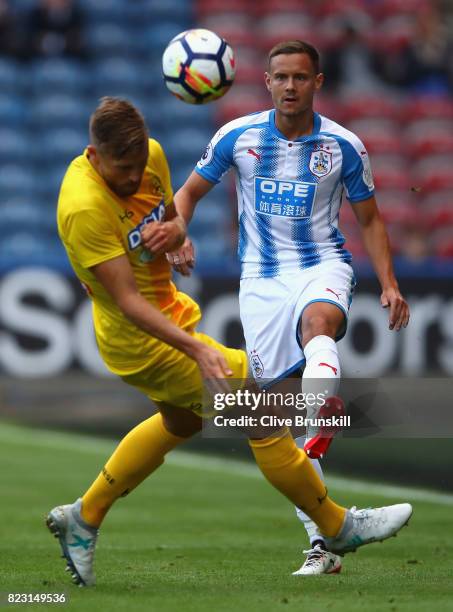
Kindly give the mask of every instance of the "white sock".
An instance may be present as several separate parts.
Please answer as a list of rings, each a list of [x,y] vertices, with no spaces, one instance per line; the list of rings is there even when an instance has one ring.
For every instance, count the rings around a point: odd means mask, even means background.
[[[337,394],[340,382],[341,372],[336,343],[332,338],[324,335],[319,335],[311,339],[304,348],[304,352],[306,360],[306,364],[302,378],[302,390],[305,395],[310,394],[317,396],[321,393],[324,400]],[[319,409],[319,405],[314,405],[311,407],[307,405],[307,418],[316,418]],[[309,428],[307,432],[307,438],[313,437],[318,431],[314,428]]]
[[[316,395],[320,392],[325,399],[336,394],[339,388],[341,372],[336,343],[332,338],[324,335],[315,337],[307,343],[304,349],[306,364],[302,378],[302,391],[306,394],[311,393]],[[300,509],[296,508],[297,517],[302,521],[309,537],[311,546],[315,541],[324,540],[315,523]],[[306,440],[318,432],[312,427],[307,433],[307,438],[298,438],[296,441],[299,447],[303,448]],[[321,479],[324,481],[322,469],[318,460],[310,459],[313,465]],[[307,417],[315,417],[319,408],[315,406],[311,412],[307,406]]]

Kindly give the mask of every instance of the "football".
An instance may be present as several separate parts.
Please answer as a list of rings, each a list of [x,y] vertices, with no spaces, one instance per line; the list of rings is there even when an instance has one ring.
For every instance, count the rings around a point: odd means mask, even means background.
[[[179,34],[171,40],[164,52],[162,61],[163,65],[163,74],[166,85],[170,92],[183,101],[192,104],[204,104],[215,100],[223,96],[233,84],[236,69],[234,53],[230,45],[214,32],[204,29],[190,29]]]

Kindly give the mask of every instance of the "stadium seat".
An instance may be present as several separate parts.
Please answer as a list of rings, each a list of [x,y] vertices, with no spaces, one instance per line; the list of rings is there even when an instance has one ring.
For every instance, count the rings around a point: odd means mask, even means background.
[[[250,11],[255,12],[257,6],[251,6],[249,0],[198,0],[195,6],[195,10],[197,21],[201,21],[205,16],[217,13],[224,13],[228,11],[250,13]]]
[[[143,84],[142,72],[138,64],[125,58],[115,57],[116,58],[106,59],[95,64],[93,76],[94,75],[95,91],[98,96],[113,95],[122,95],[126,96],[133,95],[141,95]]]
[[[432,154],[453,154],[453,119],[426,118],[414,121],[405,129],[404,142],[408,152],[412,156],[417,158]]]
[[[60,58],[53,58],[42,61],[37,61],[32,64],[30,72],[30,93],[35,96],[59,94],[73,95],[78,97],[86,93],[90,84],[89,70],[88,66],[76,61]]]
[[[423,218],[413,200],[411,192],[407,190],[397,189],[387,189],[383,188],[378,191],[376,198],[380,212],[385,222],[391,224],[405,225],[411,223],[423,223]]]
[[[428,193],[435,190],[444,190],[453,188],[453,155],[431,155],[423,158],[413,165],[412,170],[413,180],[417,187],[424,193]]]
[[[410,177],[407,162],[405,157],[401,155],[391,155],[384,154],[380,155],[375,155],[371,156],[371,163],[375,186],[378,190],[383,189],[390,189],[405,190],[409,192],[411,185]]]
[[[448,259],[453,259],[453,224],[438,229],[433,233],[432,237],[432,241],[434,248],[434,254],[438,257]]]
[[[26,165],[33,162],[33,143],[30,141],[27,133],[16,129],[4,127],[0,127],[0,164],[9,163],[17,163]]]
[[[0,217],[2,220],[2,226],[3,230],[7,229],[7,233],[11,233],[16,229],[25,228],[30,225],[34,228],[41,228],[45,230],[56,230],[56,218],[54,213],[51,217],[44,213],[34,195],[28,198],[17,197],[4,200],[0,202]]]
[[[235,88],[231,91],[235,91],[238,85],[243,85],[247,86],[252,85],[260,85],[264,90],[264,72],[266,69],[266,62],[262,54],[252,47],[247,45],[233,45],[234,47],[235,56],[237,59],[237,67],[235,79]]]
[[[95,57],[99,59],[108,58],[114,56],[119,56],[123,57],[132,56],[138,52],[134,43],[136,39],[127,28],[120,24],[99,22],[91,25],[87,30],[87,37],[89,51]]]
[[[403,109],[402,118],[409,122],[420,119],[433,118],[448,120],[448,119],[453,120],[453,101],[451,98],[439,96],[419,96],[419,97],[407,99]]]
[[[380,18],[384,18],[400,14],[405,14],[414,15],[429,3],[429,0],[379,0],[379,2],[375,2],[373,3],[376,16]]]
[[[200,26],[207,29],[215,32],[226,40],[232,46],[235,51],[238,46],[243,45],[251,45],[255,44],[255,39],[253,33],[253,19],[248,13],[227,11],[226,13],[216,13],[212,15],[205,16],[200,22]],[[241,56],[236,51],[236,57],[239,58]]]
[[[283,40],[293,40],[295,39],[308,40],[316,46],[319,46],[319,42],[317,29],[309,16],[299,12],[294,13],[272,14],[259,20],[256,29],[257,46],[266,52],[276,44]]]
[[[32,197],[37,185],[36,178],[33,172],[30,171],[30,166],[24,165],[8,163],[0,165],[0,201],[4,201],[14,197]]]
[[[183,128],[173,134],[169,134],[166,140],[166,151],[168,156],[174,163],[190,161],[195,164],[200,158],[213,135],[211,131],[194,126]]]
[[[414,14],[396,14],[385,18],[368,34],[367,38],[370,44],[377,52],[388,53],[394,53],[405,47],[414,38],[415,32],[415,18]]]
[[[21,128],[25,121],[27,112],[27,104],[25,98],[20,97],[12,94],[2,94],[0,91],[0,127],[16,127]]]
[[[370,117],[368,118],[363,118],[351,121],[346,124],[346,127],[359,136],[369,153],[384,154],[384,153],[393,154],[399,154],[403,152],[402,142],[399,124],[391,118],[382,118]]]
[[[51,233],[47,236],[43,234],[41,229],[38,228],[34,231],[24,228],[21,231],[19,227],[16,230],[0,241],[0,256],[3,260],[7,258],[14,260],[16,264],[30,264],[31,260],[35,265],[40,258],[51,253],[57,253],[61,256],[64,255],[63,250],[57,238],[53,237]]]
[[[250,113],[268,109],[272,107],[272,102],[270,97],[264,86],[256,85],[237,84],[232,91],[226,95],[223,99],[216,103],[215,109],[217,125],[220,125],[243,115]]]
[[[194,2],[187,2],[179,0],[165,0],[165,3],[160,0],[146,0],[142,5],[142,15],[151,22],[160,22],[170,21],[174,22],[182,31],[191,27],[195,27],[194,14]]]
[[[126,3],[122,0],[78,0],[79,4],[83,11],[89,23],[107,23],[109,22],[124,23],[125,17],[125,7]]]
[[[149,107],[146,112],[149,119],[150,129],[157,120],[161,126],[171,131],[180,128],[193,125],[203,127],[212,125],[212,114],[215,110],[215,106],[211,105],[197,105],[185,104],[171,94],[166,90],[164,96],[155,101],[155,105]]]
[[[451,189],[446,189],[444,190],[440,190],[433,193],[429,193],[423,197],[423,193],[421,193],[421,203],[420,207],[423,211],[426,225],[429,229],[433,229],[448,226],[453,226],[453,195]]]
[[[181,32],[181,26],[179,22],[169,20],[171,21],[166,21],[156,22],[146,28],[144,35],[146,38],[150,56],[157,58],[161,56],[171,39]]]
[[[25,78],[25,71],[23,65],[12,59],[0,57],[0,94],[20,95],[23,91]]]
[[[43,96],[34,100],[29,112],[29,124],[32,129],[41,131],[54,128],[67,127],[86,129],[89,115],[92,110],[92,106],[80,99],[66,95],[58,94],[60,95]]]
[[[88,133],[84,130],[76,130],[69,127],[46,131],[41,138],[42,148],[45,159],[45,164],[52,166],[56,163],[64,164],[68,163],[75,157],[82,154],[88,143]]]
[[[400,99],[389,96],[369,96],[365,94],[361,96],[356,95],[343,101],[342,108],[343,121],[348,122],[362,118],[390,119],[399,120],[400,112]]]

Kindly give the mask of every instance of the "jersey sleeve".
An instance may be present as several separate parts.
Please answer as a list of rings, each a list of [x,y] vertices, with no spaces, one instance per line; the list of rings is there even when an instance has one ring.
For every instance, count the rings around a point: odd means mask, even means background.
[[[233,152],[234,146],[237,136],[234,131],[230,131],[226,135],[222,127],[214,136],[206,148],[206,149],[196,166],[195,171],[205,179],[213,183],[219,183],[222,177],[230,168],[233,164]]]
[[[172,203],[174,194],[171,182],[170,172],[168,162],[162,146],[156,140],[152,139],[150,142],[150,147],[151,151],[155,156],[155,165],[161,181],[164,194],[164,201],[166,206]]]
[[[126,253],[126,251],[120,237],[108,223],[105,218],[101,210],[91,209],[82,209],[71,215],[67,223],[64,241],[71,251],[74,256],[83,268],[88,268]]]
[[[344,141],[341,145],[343,156],[343,163],[342,176],[343,184],[346,190],[346,196],[351,203],[362,201],[371,197],[374,193],[374,183],[368,154],[362,142],[356,137],[351,141]]]

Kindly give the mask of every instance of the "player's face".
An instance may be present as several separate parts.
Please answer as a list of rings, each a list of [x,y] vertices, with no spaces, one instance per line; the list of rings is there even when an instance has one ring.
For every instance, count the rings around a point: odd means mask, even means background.
[[[280,114],[289,117],[296,117],[312,109],[314,93],[323,85],[323,73],[317,74],[310,57],[305,53],[279,54],[271,59],[269,70],[265,75],[266,85],[271,94],[275,108]]]
[[[120,197],[126,197],[134,195],[139,189],[148,158],[148,146],[147,142],[142,151],[130,153],[118,159],[106,154],[101,154],[99,150],[89,146],[90,159],[97,170],[111,190]]]

